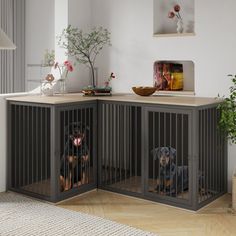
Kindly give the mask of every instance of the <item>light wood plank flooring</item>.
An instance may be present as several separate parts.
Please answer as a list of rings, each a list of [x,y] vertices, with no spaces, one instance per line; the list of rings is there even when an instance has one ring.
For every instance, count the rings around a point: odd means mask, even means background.
[[[90,192],[66,201],[59,203],[58,206],[64,208],[87,213],[98,216],[148,231],[156,233],[161,236],[212,236],[231,236],[236,235],[236,215],[230,208],[231,195],[227,194],[217,200],[198,212],[193,212],[172,207],[153,202],[135,198],[100,190]]]

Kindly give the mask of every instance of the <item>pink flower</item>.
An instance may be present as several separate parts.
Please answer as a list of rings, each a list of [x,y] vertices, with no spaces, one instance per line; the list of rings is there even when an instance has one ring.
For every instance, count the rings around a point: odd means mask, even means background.
[[[170,18],[174,18],[176,16],[177,19],[181,19],[182,20],[180,13],[180,8],[181,10],[180,5],[176,4],[174,7],[174,11],[169,11],[168,16]]]
[[[71,62],[69,61],[65,61],[64,64],[65,65],[67,70],[71,72],[73,71],[73,66]]]
[[[73,70],[73,66],[71,64],[69,67],[68,65],[68,69],[71,73]]]
[[[63,74],[64,74],[64,77],[67,78],[68,72],[72,72],[74,68],[73,67],[72,63],[69,61],[63,61],[65,62],[61,65],[60,66],[58,62],[57,61],[54,65],[54,69],[57,69],[58,68],[60,75],[61,78]],[[65,72],[65,75],[64,73],[62,72]]]
[[[179,12],[180,10],[180,6],[178,4],[174,6],[174,10],[175,12]]]
[[[170,18],[174,18],[175,14],[173,11],[170,11],[168,14],[169,19]]]

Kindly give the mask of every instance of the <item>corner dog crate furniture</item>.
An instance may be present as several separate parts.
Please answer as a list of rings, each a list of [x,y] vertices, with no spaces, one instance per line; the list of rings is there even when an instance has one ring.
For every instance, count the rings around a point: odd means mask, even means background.
[[[59,103],[49,102],[35,103],[27,101],[11,101],[9,104],[9,130],[8,135],[9,175],[9,189],[54,202],[59,201],[80,193],[96,188],[97,184],[96,141],[97,118],[96,102],[90,102],[82,101],[78,103]],[[76,144],[81,141],[79,148],[72,148],[73,141]]]
[[[79,94],[69,95],[46,98],[41,96],[9,98],[9,144],[9,189],[53,201],[57,201],[94,188],[99,188],[168,204],[184,208],[196,210],[212,201],[226,192],[227,188],[227,145],[224,137],[217,128],[219,116],[217,105],[220,101],[212,98],[178,97],[139,97],[132,95],[105,97],[83,97]],[[83,133],[84,142],[80,152],[70,148],[69,141],[74,131]],[[67,163],[71,156],[77,156],[76,161]],[[62,178],[64,184],[62,189]]]

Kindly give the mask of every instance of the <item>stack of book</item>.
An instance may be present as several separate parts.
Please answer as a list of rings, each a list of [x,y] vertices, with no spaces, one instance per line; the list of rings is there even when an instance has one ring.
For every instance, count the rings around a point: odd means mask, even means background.
[[[158,90],[170,90],[174,91],[183,90],[183,82],[184,78],[183,73],[183,65],[178,63],[162,62],[159,61],[154,63],[154,85],[157,89]]]
[[[111,93],[111,89],[112,91],[111,87],[96,87],[92,88],[90,87],[86,87],[88,88],[84,88],[82,91],[82,93],[86,96],[110,96],[112,95]]]

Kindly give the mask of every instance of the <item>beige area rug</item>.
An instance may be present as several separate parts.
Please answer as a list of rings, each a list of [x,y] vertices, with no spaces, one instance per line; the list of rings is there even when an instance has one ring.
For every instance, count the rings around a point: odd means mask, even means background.
[[[28,198],[19,194],[11,193],[0,193],[0,235],[3,236],[40,236],[38,235],[49,236],[75,235],[82,236],[154,236],[155,234],[147,232],[101,218],[78,212],[76,212],[64,209],[42,202]]]

